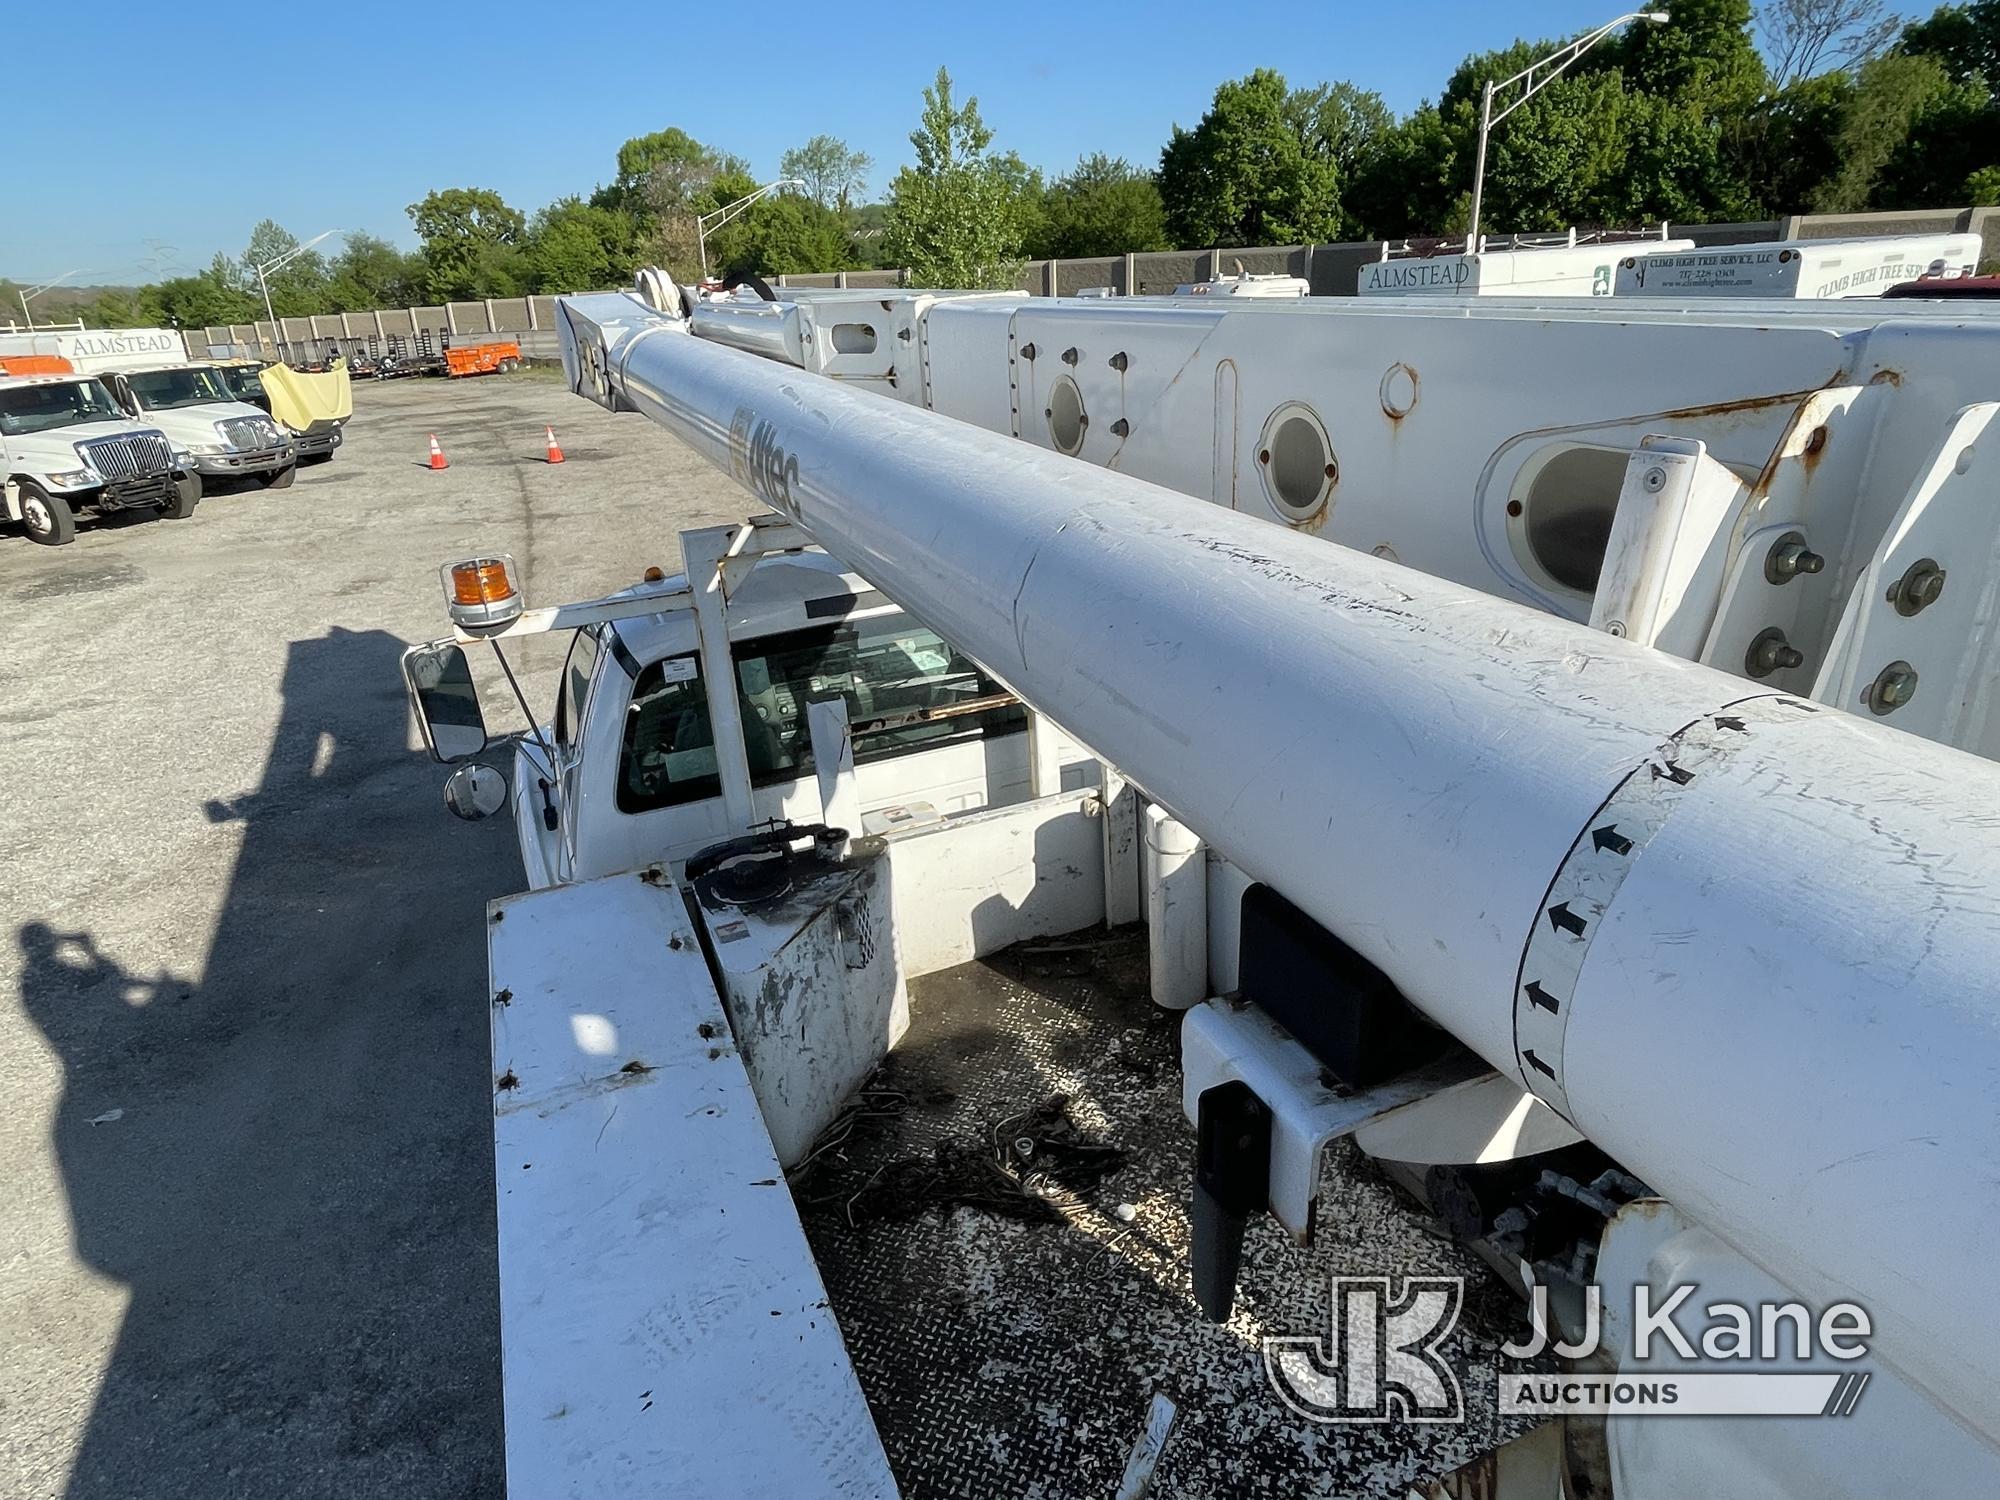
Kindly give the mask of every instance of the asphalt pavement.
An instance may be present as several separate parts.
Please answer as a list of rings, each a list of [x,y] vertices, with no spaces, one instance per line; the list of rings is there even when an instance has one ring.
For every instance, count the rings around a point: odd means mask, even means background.
[[[416,749],[397,670],[404,645],[446,633],[438,565],[471,552],[511,551],[532,604],[601,593],[678,562],[677,529],[745,515],[745,497],[691,452],[636,415],[611,417],[537,371],[513,376],[358,384],[346,446],[287,490],[211,494],[191,520],[86,522],[72,546],[48,550],[0,529],[0,980],[0,1495],[30,1500],[498,1495],[502,1461],[482,905],[522,883],[509,819],[460,824],[442,806],[442,770]],[[562,646],[551,639],[515,655],[534,708],[550,711]],[[544,462],[544,425],[554,424],[568,462]],[[494,700],[489,722],[514,729],[520,716]],[[451,467],[425,467],[432,432]]]

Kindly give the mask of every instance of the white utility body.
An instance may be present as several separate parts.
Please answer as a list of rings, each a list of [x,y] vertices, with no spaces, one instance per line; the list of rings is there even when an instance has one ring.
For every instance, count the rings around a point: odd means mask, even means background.
[[[0,519],[20,523],[30,541],[57,546],[73,540],[77,513],[152,508],[164,516],[183,519],[192,514],[200,491],[186,450],[155,425],[130,419],[98,376],[81,374],[0,376]]]
[[[1550,1287],[1559,1331],[1573,1338],[1584,1292],[1699,1282],[1812,1300],[1859,1295],[1875,1316],[1868,1397],[1839,1422],[1613,1418],[1593,1444],[1509,1450],[1500,1495],[1548,1495],[1580,1474],[1621,1500],[1676,1500],[1695,1491],[1823,1498],[2000,1489],[1992,1309],[1959,1295],[2000,1226],[2000,1203],[1969,1186],[2000,1148],[2000,1010],[1985,980],[2000,960],[1992,702],[1996,557],[1986,431],[2000,404],[2000,321],[1936,308],[1772,305],[1076,300],[835,293],[764,305],[664,297],[657,277],[644,295],[567,297],[560,305],[571,388],[616,410],[639,410],[707,455],[774,513],[683,540],[686,576],[627,596],[473,621],[460,641],[590,625],[599,644],[578,689],[582,779],[524,749],[514,799],[533,891],[490,913],[502,1244],[562,1242],[560,1206],[508,1193],[512,1160],[636,1184],[570,1253],[575,1277],[502,1289],[511,1471],[566,1464],[571,1493],[621,1492],[625,1455],[571,1450],[520,1406],[515,1369],[559,1366],[595,1421],[617,1415],[633,1370],[593,1380],[577,1350],[622,1341],[676,1382],[741,1380],[730,1332],[655,1340],[716,1256],[766,1257],[774,1285],[808,1286],[810,1251],[788,1228],[726,1236],[683,1270],[619,1280],[656,1251],[670,1148],[618,1134],[612,1163],[581,1160],[583,1129],[509,1104],[531,1071],[594,1048],[579,1077],[653,1080],[653,1057],[623,1058],[622,975],[551,960],[551,951],[618,946],[629,884],[678,887],[704,962],[666,965],[696,1000],[652,997],[640,1028],[715,1001],[728,1027],[670,1031],[666,1088],[740,1065],[773,1158],[796,1173],[852,1088],[911,1025],[910,985],[1015,942],[1147,917],[1154,999],[1187,1010],[1180,1056],[1184,1109],[1202,1137],[1245,1097],[1275,1118],[1268,1162],[1197,1168],[1192,1284],[1210,1317],[1230,1314],[1229,1215],[1269,1207],[1292,1238],[1310,1239],[1328,1140],[1349,1132],[1516,1288]],[[860,624],[881,599],[1030,709],[1025,798],[990,776],[979,809],[871,823],[859,673],[804,684],[803,730],[739,659],[761,653],[760,586],[803,608],[805,575],[839,579]],[[650,704],[617,682],[674,659],[739,690],[710,701],[716,791],[708,808],[596,862],[606,758]],[[465,661],[432,646],[405,667],[433,744],[447,759],[485,746]],[[1386,990],[1458,1043],[1416,1067],[1325,1034]],[[874,1493],[874,1450],[794,1428],[785,1441],[827,1460],[799,1494]],[[813,771],[761,803],[753,746],[771,724]],[[734,1218],[779,1179],[736,1180],[734,1146],[718,1149],[698,1190]],[[453,773],[455,807],[494,810],[491,770]],[[511,1025],[520,980],[557,1019],[534,1040]],[[516,955],[504,928],[559,901],[567,912]],[[867,1389],[907,1489],[910,1437]],[[648,775],[709,774],[674,738]],[[712,1493],[763,1493],[748,1457]],[[1647,1373],[1606,1348],[1577,1368]],[[1336,1466],[1349,1450],[1336,1427],[1312,1439]],[[513,594],[457,593],[477,614]]]
[[[185,362],[190,355],[186,341],[179,329],[154,328],[88,329],[80,326],[73,328],[0,329],[0,356],[43,356],[63,359],[74,371],[94,373],[142,362]]]
[[[1927,277],[1974,275],[1982,253],[1982,240],[1976,233],[1845,239],[1777,241],[1687,249],[1672,254],[1628,255],[1619,262],[1615,294],[1622,297],[1679,298],[1687,297],[1832,299],[1877,298],[1892,287]]]
[[[1381,259],[1361,266],[1356,291],[1362,296],[1489,297],[1611,296],[1620,260],[1695,249],[1693,240],[1666,238],[1664,225],[1660,235],[1639,240],[1625,236],[1580,237],[1573,230],[1564,241],[1496,244],[1482,240],[1481,248],[1392,255],[1385,241]]]

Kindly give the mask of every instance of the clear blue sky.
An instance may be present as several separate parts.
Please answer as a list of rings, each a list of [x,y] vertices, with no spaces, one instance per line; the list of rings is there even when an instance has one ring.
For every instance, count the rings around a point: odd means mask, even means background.
[[[923,88],[941,63],[978,102],[999,146],[1057,173],[1093,149],[1152,165],[1173,124],[1193,125],[1221,80],[1273,65],[1295,84],[1342,78],[1378,91],[1401,113],[1432,96],[1464,55],[1515,39],[1573,34],[1618,13],[1606,0],[1426,0],[1418,5],[1337,0],[1243,8],[1189,3],[1103,6],[1030,0],[1010,5],[577,5],[521,0],[468,4],[169,4],[100,0],[82,6],[10,6],[3,51],[10,57],[0,275],[40,280],[80,267],[78,282],[130,283],[200,269],[218,249],[239,254],[255,221],[272,216],[302,239],[334,226],[414,244],[404,207],[438,186],[489,186],[525,212],[608,179],[623,140],[670,124],[748,158],[760,174],[774,176],[781,152],[820,131],[837,135],[876,158],[875,192],[905,159]]]

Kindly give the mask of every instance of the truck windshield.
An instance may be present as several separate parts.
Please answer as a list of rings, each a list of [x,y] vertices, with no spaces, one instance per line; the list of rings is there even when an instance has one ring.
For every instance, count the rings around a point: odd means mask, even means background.
[[[237,399],[254,403],[264,395],[258,371],[246,366],[224,367],[217,372],[230,394]]]
[[[217,380],[214,371],[202,368],[178,368],[131,373],[124,378],[145,409],[164,410],[232,400],[230,396]]]
[[[809,630],[742,643],[733,654],[752,781],[759,786],[798,780],[814,772],[806,705],[839,695],[847,699],[857,766],[1025,728],[1025,710],[1016,702],[967,709],[1006,692],[970,660],[906,616],[895,614],[824,629]],[[705,690],[691,655],[653,663],[640,672],[626,724],[617,798],[621,811],[638,812],[721,795]],[[904,722],[913,712],[966,709],[931,719]]]
[[[124,416],[100,381],[93,379],[30,385],[0,390],[0,434],[21,435],[97,421],[122,420]]]

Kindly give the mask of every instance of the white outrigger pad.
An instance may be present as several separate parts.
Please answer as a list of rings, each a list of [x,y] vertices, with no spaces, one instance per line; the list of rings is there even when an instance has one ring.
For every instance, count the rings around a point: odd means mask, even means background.
[[[497,1193],[508,1493],[516,1498],[661,1496],[895,1497],[896,1486],[679,891],[660,870],[506,897],[489,905]]]

